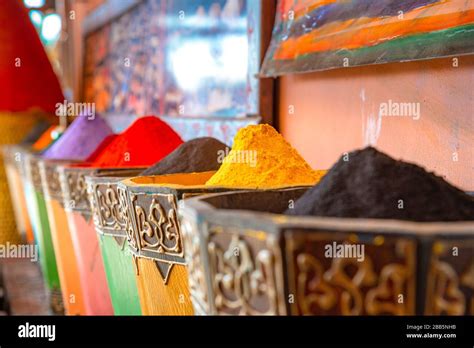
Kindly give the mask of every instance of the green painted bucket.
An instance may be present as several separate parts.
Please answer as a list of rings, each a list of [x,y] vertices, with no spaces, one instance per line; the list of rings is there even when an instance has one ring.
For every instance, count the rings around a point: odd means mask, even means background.
[[[135,270],[133,264],[132,256],[129,251],[128,244],[124,238],[108,236],[99,234],[98,236],[104,264],[110,294],[115,315],[141,315],[141,310],[135,276]]]
[[[32,223],[35,241],[39,251],[39,259],[46,288],[47,288],[51,303],[51,309],[57,314],[62,314],[64,310],[61,293],[59,277],[51,235],[45,199],[43,194],[38,164],[38,158],[31,154],[28,154],[25,159],[26,177],[24,186],[27,203],[28,214]]]
[[[110,295],[115,315],[142,315],[136,280],[134,261],[128,246],[125,222],[120,205],[120,200],[117,188],[117,183],[126,178],[138,175],[144,168],[138,169],[110,169],[98,170],[86,178],[89,200],[101,250]]]

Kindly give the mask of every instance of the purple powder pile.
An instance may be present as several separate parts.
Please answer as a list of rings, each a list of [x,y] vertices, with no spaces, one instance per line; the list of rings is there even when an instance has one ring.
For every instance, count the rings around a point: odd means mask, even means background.
[[[61,160],[61,159],[78,160],[86,160],[89,156],[101,143],[106,137],[113,134],[113,132],[104,119],[98,116],[91,120],[83,116],[79,116],[74,121],[67,129],[61,137],[50,147],[43,154],[42,158]]]

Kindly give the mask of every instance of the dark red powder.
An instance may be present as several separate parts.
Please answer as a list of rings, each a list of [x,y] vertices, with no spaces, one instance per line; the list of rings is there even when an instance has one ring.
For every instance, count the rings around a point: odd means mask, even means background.
[[[97,167],[123,167],[146,166],[152,165],[163,158],[184,142],[179,135],[166,123],[154,116],[145,116],[134,122],[130,127],[110,141],[110,142],[96,157],[92,162],[92,166]]]

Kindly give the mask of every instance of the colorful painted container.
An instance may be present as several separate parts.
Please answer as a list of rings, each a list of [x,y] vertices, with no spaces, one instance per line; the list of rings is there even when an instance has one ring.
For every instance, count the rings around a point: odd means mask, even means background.
[[[472,276],[474,261],[474,222],[412,222],[396,220],[318,217],[308,216],[290,216],[281,214],[288,208],[288,202],[297,200],[308,188],[293,188],[278,190],[232,192],[198,197],[184,201],[179,210],[189,274],[189,281],[195,311],[212,315],[469,315],[474,311]],[[351,248],[348,254],[335,252],[342,246]]]
[[[45,160],[43,159],[38,162],[50,228],[61,286],[62,296],[66,315],[86,315],[84,297],[81,285],[81,281],[74,248],[64,207],[63,194],[59,179],[58,167],[72,162],[69,161],[63,161]]]
[[[135,276],[136,270],[128,245],[125,222],[119,199],[117,185],[120,180],[137,175],[144,169],[106,169],[98,171],[90,176],[86,177],[87,189],[95,226],[104,264],[111,299],[115,315],[142,315],[136,280]]]
[[[10,191],[10,195],[12,202],[16,225],[22,240],[30,244],[34,243],[34,237],[32,225],[27,210],[27,206],[24,187],[24,182],[25,178],[24,171],[24,159],[25,153],[29,152],[27,147],[16,145],[11,145],[3,147],[3,155],[6,174]]]
[[[188,286],[188,278],[184,256],[184,248],[181,236],[179,223],[177,219],[177,207],[178,201],[190,197],[207,193],[220,192],[226,189],[204,187],[204,184],[215,172],[136,177],[124,180],[118,184],[119,199],[122,207],[126,225],[129,247],[134,256],[134,260],[136,264],[136,277],[143,315],[190,315],[194,314]]]
[[[35,112],[6,112],[0,111],[0,146],[19,143],[28,133],[42,116]],[[6,175],[4,169],[4,162],[0,159],[0,244],[4,244],[8,242],[12,243],[16,243],[20,242],[20,236],[15,225],[15,216],[12,207]],[[2,94],[2,97],[6,97],[7,102],[9,98],[6,94]],[[4,81],[1,82],[7,85],[9,84]]]
[[[86,314],[91,315],[113,315],[114,313],[108,287],[101,253],[96,234],[91,211],[87,195],[87,189],[85,181],[85,176],[93,173],[95,169],[85,165],[73,165],[69,166],[62,166],[58,168],[63,195],[64,203],[70,234],[72,240],[82,288],[84,305]]]
[[[60,282],[54,249],[47,212],[46,203],[43,193],[41,179],[38,162],[40,158],[32,154],[27,154],[25,158],[25,165],[26,179],[24,183],[25,194],[27,203],[28,213],[32,224],[35,241],[38,246],[40,263],[44,280],[51,303],[51,307],[54,312],[59,314],[64,312],[64,308],[60,286]]]

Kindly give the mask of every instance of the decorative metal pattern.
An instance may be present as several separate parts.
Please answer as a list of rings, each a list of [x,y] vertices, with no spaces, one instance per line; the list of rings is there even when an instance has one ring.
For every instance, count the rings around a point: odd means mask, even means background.
[[[166,285],[174,264],[186,265],[183,239],[178,215],[177,202],[198,195],[219,191],[224,189],[210,189],[203,187],[184,188],[176,189],[164,186],[129,185],[128,183],[119,183],[119,198],[121,207],[127,212],[125,218],[127,226],[126,233],[131,241],[130,248],[131,252],[137,257],[153,259]]]
[[[130,192],[130,200],[129,211],[133,216],[133,226],[138,242],[139,256],[174,263],[185,264],[183,245],[179,224],[177,218],[177,204],[176,197],[172,194],[154,194],[136,193]]]
[[[290,301],[293,314],[314,315],[406,315],[415,314],[415,275],[416,245],[415,241],[407,238],[374,236],[370,241],[365,240],[359,244],[364,245],[364,257],[360,260],[348,257],[340,258],[328,258],[325,254],[325,246],[330,245],[335,241],[341,244],[352,244],[348,237],[355,238],[349,233],[339,234],[322,231],[309,233],[302,231],[293,231],[285,234],[290,296],[295,301]]]
[[[65,210],[70,211],[75,211],[85,215],[91,215],[91,210],[87,193],[87,186],[85,180],[85,176],[90,174],[94,171],[93,169],[64,168],[60,169],[60,179],[64,196],[64,202]]]
[[[195,309],[210,315],[224,314],[357,315],[474,315],[474,253],[473,224],[468,222],[440,223],[420,223],[361,219],[357,220],[283,216],[238,210],[252,199],[271,211],[269,203],[294,196],[294,189],[259,192],[236,192],[219,194],[185,201],[180,212],[184,235],[192,298]]]
[[[42,184],[43,190],[45,197],[53,199],[63,204],[63,196],[60,181],[59,173],[57,169],[57,163],[52,162],[40,161],[39,166],[40,175],[42,180]]]
[[[282,264],[277,240],[271,235],[261,232],[249,230],[238,231],[219,226],[214,226],[209,229],[208,251],[210,279],[211,279],[215,314],[252,315],[273,315],[286,313],[284,299],[282,291],[283,287]]]
[[[101,214],[99,213],[100,207],[98,201],[96,193],[95,195],[96,187],[97,185],[86,178],[87,193],[93,220],[95,228],[97,233],[101,234],[105,234],[103,232],[103,225],[99,215]]]
[[[189,287],[195,314],[200,315],[204,315],[211,312],[211,308],[209,303],[208,292],[209,291],[206,280],[206,269],[201,254],[199,233],[195,221],[189,217],[184,217],[180,221],[185,251],[185,258],[187,266]]]
[[[120,185],[117,188],[120,205],[121,212],[125,225],[125,230],[127,238],[128,245],[132,255],[137,256],[139,251],[138,247],[139,243],[136,235],[132,225],[132,221],[130,215],[129,199],[126,188],[125,188]]]
[[[38,165],[39,159],[37,158],[33,155],[28,155],[26,161],[26,166],[27,176],[33,185],[36,191],[42,192],[42,187],[41,178]]]
[[[427,300],[425,314],[430,315],[474,315],[474,240],[436,240],[433,245],[429,272],[428,275]]]
[[[117,182],[113,183],[94,183],[88,186],[92,210],[97,229],[104,235],[119,236],[125,236],[126,223],[120,203],[118,190],[117,189]]]

